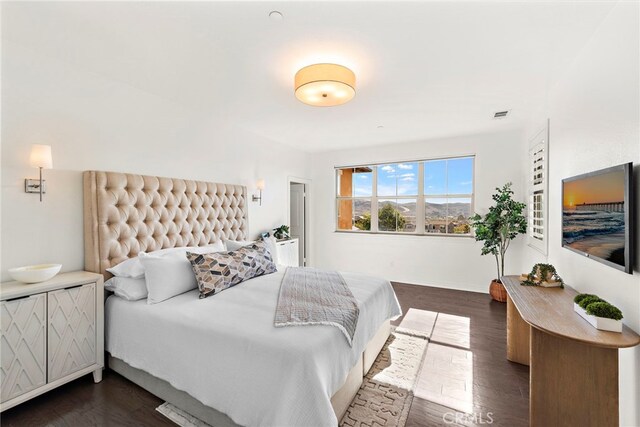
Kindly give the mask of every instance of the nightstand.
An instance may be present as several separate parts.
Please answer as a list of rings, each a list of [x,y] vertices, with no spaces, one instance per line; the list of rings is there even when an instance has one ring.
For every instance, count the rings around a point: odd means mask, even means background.
[[[276,248],[278,256],[278,263],[282,265],[293,267],[299,267],[299,241],[296,237],[291,239],[281,240],[276,241]]]
[[[34,284],[25,284],[18,282],[7,282],[0,284],[0,352],[2,356],[0,364],[1,383],[0,398],[0,412],[91,372],[96,383],[101,381],[104,364],[104,304],[103,275],[81,272],[62,273],[47,281]]]

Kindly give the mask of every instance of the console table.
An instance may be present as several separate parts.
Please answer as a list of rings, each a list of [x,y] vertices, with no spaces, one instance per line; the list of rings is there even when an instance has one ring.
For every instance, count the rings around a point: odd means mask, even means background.
[[[622,333],[599,331],[573,311],[573,299],[577,292],[568,286],[564,288],[547,288],[532,286],[522,286],[518,276],[506,276],[501,279],[507,291],[507,360],[530,366],[530,426],[574,425],[619,426],[618,387],[618,349],[640,344],[640,336],[624,325]]]

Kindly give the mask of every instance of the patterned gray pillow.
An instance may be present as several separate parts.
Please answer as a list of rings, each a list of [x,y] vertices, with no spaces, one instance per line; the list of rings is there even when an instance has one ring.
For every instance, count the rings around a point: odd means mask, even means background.
[[[191,264],[196,277],[200,293],[200,298],[204,298],[236,285],[246,280],[266,274],[275,273],[276,267],[264,241],[260,241],[242,247],[235,251],[200,254],[187,252],[187,257]]]

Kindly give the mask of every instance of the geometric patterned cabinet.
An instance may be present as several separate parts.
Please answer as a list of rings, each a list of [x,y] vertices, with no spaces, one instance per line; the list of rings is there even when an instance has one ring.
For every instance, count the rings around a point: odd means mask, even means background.
[[[21,298],[16,300],[0,302],[1,312],[0,324],[1,328],[0,354],[1,358],[0,369],[0,379],[1,387],[0,400],[3,402],[23,394],[46,384],[46,294],[39,294]]]
[[[48,381],[51,382],[95,363],[96,358],[95,307],[95,283],[51,292],[47,295],[48,303]]]
[[[0,284],[0,390],[0,412],[88,373],[92,373],[96,383],[101,381],[104,366],[103,275],[86,272],[61,273],[49,281],[36,284],[26,284],[10,282]]]

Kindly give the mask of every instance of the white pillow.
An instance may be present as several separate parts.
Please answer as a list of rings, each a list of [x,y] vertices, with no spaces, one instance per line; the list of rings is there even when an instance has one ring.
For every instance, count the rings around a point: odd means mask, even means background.
[[[277,247],[276,243],[277,241],[275,237],[271,236],[263,239],[265,241],[267,245],[267,249],[268,249],[272,257],[273,263],[277,265],[278,263],[278,258]]]
[[[272,257],[274,264],[278,264],[277,250],[276,243],[276,238],[272,236],[262,239],[266,242],[268,251],[269,251]],[[233,251],[237,250],[242,247],[253,243],[256,241],[239,241],[227,240],[226,245],[228,251]]]
[[[224,251],[224,246],[221,241],[214,245],[205,247],[201,247],[181,248],[181,251],[175,251],[163,254],[151,254],[139,253],[140,260],[144,268],[146,284],[148,292],[147,303],[152,304],[158,303],[198,287],[195,276],[190,263],[186,257],[186,251],[200,254]]]
[[[242,247],[253,243],[256,241],[239,241],[227,240],[226,243],[226,247],[227,251],[233,251],[237,250]]]
[[[130,301],[136,301],[142,299],[147,298],[147,290],[146,283],[144,278],[137,278],[119,277],[115,276],[104,283],[104,288],[112,292],[117,296]]]
[[[105,270],[109,272],[115,276],[119,277],[136,278],[143,278],[145,274],[144,268],[140,261],[139,257],[133,257]],[[147,254],[160,255],[175,252],[185,251],[187,249],[192,250],[197,250],[201,248],[216,248],[220,247],[224,249],[224,245],[220,240],[211,246],[199,247],[181,247],[167,248],[147,253]]]

